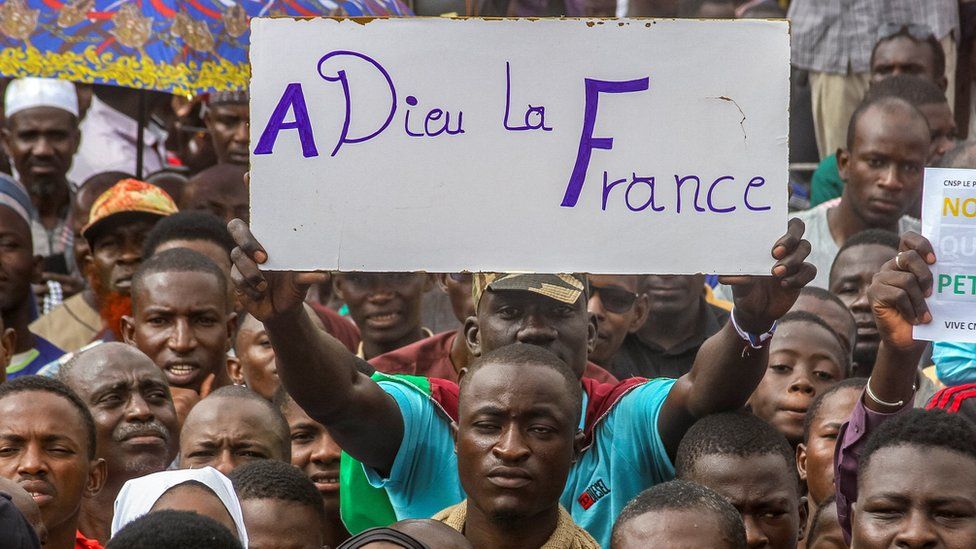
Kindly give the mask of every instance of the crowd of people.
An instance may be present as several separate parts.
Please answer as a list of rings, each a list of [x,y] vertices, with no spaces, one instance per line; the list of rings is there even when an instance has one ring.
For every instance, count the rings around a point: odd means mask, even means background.
[[[976,169],[976,142],[962,141],[953,84],[974,2],[852,2],[865,10],[831,14],[833,3],[792,0],[794,65],[809,72],[820,164],[811,183],[812,208],[793,213],[781,239],[767,243],[772,267],[766,276],[271,271],[263,267],[270,255],[248,228],[249,113],[247,92],[216,92],[191,99],[35,77],[4,81],[0,188],[0,548],[97,549],[358,547],[564,549],[663,547],[813,549],[976,548],[976,344],[913,340],[912,327],[933,321],[924,299],[932,294],[935,249],[918,231],[924,166]],[[631,0],[624,14],[650,7],[701,17],[786,15],[780,2]],[[151,115],[142,140],[137,138],[141,108]]]

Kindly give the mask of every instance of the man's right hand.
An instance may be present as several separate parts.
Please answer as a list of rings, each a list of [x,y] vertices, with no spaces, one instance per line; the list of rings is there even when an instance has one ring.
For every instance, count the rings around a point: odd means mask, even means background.
[[[913,340],[913,329],[915,325],[931,322],[932,318],[924,299],[932,294],[933,278],[930,267],[936,260],[932,245],[926,238],[915,232],[907,232],[901,238],[898,255],[883,265],[880,271],[873,278],[868,294],[881,338],[884,343],[899,351],[914,350],[924,343]]]
[[[299,310],[311,285],[326,282],[329,274],[322,272],[265,271],[259,267],[267,261],[268,254],[252,234],[247,224],[239,219],[234,219],[227,226],[237,245],[230,254],[233,264],[231,276],[236,288],[236,292],[245,310],[261,322],[265,322],[279,314]]]

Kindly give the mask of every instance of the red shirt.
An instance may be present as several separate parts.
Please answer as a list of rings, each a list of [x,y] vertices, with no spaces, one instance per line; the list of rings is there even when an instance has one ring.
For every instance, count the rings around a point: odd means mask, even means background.
[[[312,302],[310,305],[324,325],[327,332],[338,340],[348,349],[353,353],[357,352],[361,339],[360,331],[356,325],[330,308],[321,304]]]
[[[103,549],[103,546],[96,540],[91,540],[87,538],[79,531],[77,531],[76,536],[75,549]]]
[[[373,358],[368,363],[379,371],[388,374],[408,374],[449,380],[456,383],[458,378],[450,353],[458,332],[453,330],[435,335],[398,349]],[[619,381],[603,368],[591,362],[587,362],[583,377],[603,383],[615,384]]]

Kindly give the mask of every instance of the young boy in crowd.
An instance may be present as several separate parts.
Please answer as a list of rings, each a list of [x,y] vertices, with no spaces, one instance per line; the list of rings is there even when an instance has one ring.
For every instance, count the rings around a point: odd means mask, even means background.
[[[834,331],[823,321],[809,313],[792,312],[784,316],[770,346],[769,364],[764,377],[749,400],[749,406],[755,415],[774,426],[794,445],[802,442],[804,418],[814,398],[847,376],[850,368],[849,355]]]

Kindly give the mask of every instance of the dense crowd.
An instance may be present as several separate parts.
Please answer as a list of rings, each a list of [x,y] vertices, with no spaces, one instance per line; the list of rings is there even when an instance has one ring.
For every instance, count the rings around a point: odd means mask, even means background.
[[[249,230],[249,117],[247,92],[217,92],[191,98],[35,77],[4,81],[0,170],[0,548],[82,549],[399,547],[420,548],[907,548],[976,548],[976,344],[915,341],[912,328],[933,321],[924,299],[932,294],[935,250],[918,232],[924,166],[976,169],[976,143],[956,139],[967,133],[969,76],[976,1],[904,0],[839,2],[734,0],[633,0],[613,6],[510,3],[542,12],[703,17],[783,17],[792,19],[794,85],[808,83],[806,103],[790,114],[799,128],[805,112],[818,166],[807,186],[794,171],[794,198],[813,206],[793,214],[780,240],[768,243],[771,269],[767,276],[368,272],[275,272],[263,268],[270,255]]]

